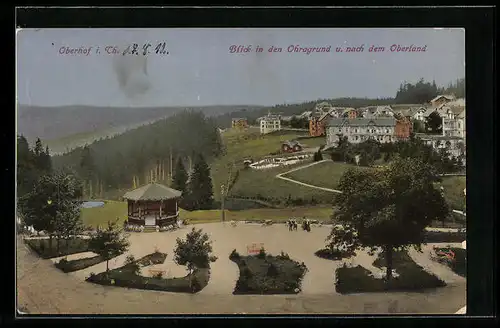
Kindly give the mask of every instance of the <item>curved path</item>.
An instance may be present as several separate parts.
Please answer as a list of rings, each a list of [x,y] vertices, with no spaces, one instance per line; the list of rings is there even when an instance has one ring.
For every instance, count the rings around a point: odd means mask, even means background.
[[[306,165],[295,168],[286,172],[282,173],[276,175],[276,178],[291,182],[297,184],[316,189],[331,192],[337,193],[341,193],[341,191],[333,189],[308,184],[295,180],[283,176],[296,171],[309,167],[325,162],[328,162],[332,160],[322,160],[320,161],[314,162]]]
[[[409,249],[408,253],[412,258],[415,262],[427,271],[435,275],[449,285],[459,283],[465,283],[467,279],[455,273],[447,266],[433,260],[432,260],[430,256],[434,246],[439,246],[441,247],[449,245],[452,247],[462,248],[461,243],[442,243],[438,244],[434,243],[429,243],[431,244],[422,245],[422,253],[419,252],[412,248]]]
[[[20,239],[17,244],[17,286],[18,306],[27,309],[27,313],[56,314],[132,314],[233,313],[279,314],[296,313],[331,313],[338,314],[361,313],[383,313],[394,312],[410,314],[415,313],[455,313],[465,302],[465,282],[457,280],[453,285],[424,293],[380,293],[341,295],[334,293],[333,269],[341,262],[320,259],[314,256],[314,252],[323,246],[325,238],[329,231],[327,227],[314,227],[310,233],[302,231],[289,232],[285,225],[262,226],[241,224],[234,228],[230,224],[214,223],[197,225],[211,236],[215,255],[220,258],[212,265],[211,281],[203,291],[194,295],[103,286],[88,283],[83,280],[90,272],[99,272],[105,268],[105,263],[69,274],[59,271],[50,260],[41,259],[31,252]],[[263,242],[267,251],[275,255],[283,250],[293,259],[305,262],[309,269],[304,278],[302,294],[294,295],[259,296],[240,295],[236,296],[231,294],[238,272],[237,266],[227,259],[233,247],[242,255],[246,253],[246,244]],[[130,235],[131,247],[130,252],[138,258],[154,251],[156,245],[161,252],[167,252],[167,266],[173,265],[172,256],[176,238],[184,236],[189,230],[185,228],[177,231],[161,233],[138,233]],[[110,262],[111,268],[121,265],[125,255]]]

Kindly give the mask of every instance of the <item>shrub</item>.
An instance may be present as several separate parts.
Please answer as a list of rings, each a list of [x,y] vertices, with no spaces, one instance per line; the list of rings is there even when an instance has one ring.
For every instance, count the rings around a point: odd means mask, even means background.
[[[257,258],[261,259],[265,259],[266,255],[265,249],[263,248],[261,248],[258,255],[257,254]]]
[[[290,258],[288,254],[283,252],[282,250],[280,254],[280,256],[279,254],[276,258],[280,260],[290,260]]]
[[[319,257],[324,259],[333,260],[340,260],[344,258],[348,258],[354,255],[353,253],[345,252],[347,251],[342,251],[335,249],[331,250],[331,249],[324,248],[326,249],[321,249],[315,252],[314,254]]]
[[[128,265],[131,264],[135,262],[135,257],[131,254],[127,255],[127,256],[124,263],[126,264],[124,265]]]
[[[235,248],[231,253],[229,257],[232,260],[238,260],[240,257],[240,255],[236,250]]]

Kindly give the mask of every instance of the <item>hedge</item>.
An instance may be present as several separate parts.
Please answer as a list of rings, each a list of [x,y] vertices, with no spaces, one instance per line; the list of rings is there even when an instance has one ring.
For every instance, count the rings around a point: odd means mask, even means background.
[[[52,238],[52,247],[50,247],[50,243],[48,238],[45,239],[24,239],[25,243],[42,258],[46,259],[63,256],[79,253],[88,252],[89,250],[89,239],[76,238],[67,240],[61,240],[59,246],[59,250],[57,250],[57,240]]]

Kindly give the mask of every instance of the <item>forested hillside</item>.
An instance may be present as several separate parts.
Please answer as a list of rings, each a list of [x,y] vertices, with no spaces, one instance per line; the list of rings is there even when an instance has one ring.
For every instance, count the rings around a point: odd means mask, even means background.
[[[170,172],[170,162],[174,162],[180,155],[188,165],[193,154],[201,154],[209,159],[221,155],[223,147],[214,119],[206,117],[204,113],[192,111],[183,111],[153,124],[135,129],[114,137],[101,140],[87,146],[78,148],[64,155],[53,157],[53,164],[54,168],[74,171],[86,181],[87,191],[93,190],[94,195],[111,189],[130,188],[134,182],[138,185],[154,179],[158,181],[167,180]],[[92,181],[92,187],[88,186]]]

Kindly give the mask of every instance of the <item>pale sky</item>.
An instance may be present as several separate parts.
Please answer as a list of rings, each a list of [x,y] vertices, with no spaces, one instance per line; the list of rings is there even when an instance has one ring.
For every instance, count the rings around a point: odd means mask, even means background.
[[[44,106],[82,105],[105,106],[190,106],[219,105],[269,105],[310,101],[322,98],[353,97],[393,97],[402,81],[416,82],[421,77],[429,81],[435,80],[440,86],[465,76],[465,33],[463,29],[319,29],[290,29],[242,28],[196,29],[176,28],[172,29],[25,29],[17,32],[17,99],[20,104]],[[105,55],[106,45],[116,45],[121,49],[134,41],[141,45],[148,42],[153,45],[166,40],[168,54],[142,57]],[[286,52],[290,45],[309,47],[331,46],[331,52],[305,54]],[[265,50],[261,53],[229,54],[230,45],[259,45]],[[60,55],[59,51],[62,46],[92,48],[90,55]],[[389,47],[394,44],[405,46],[427,46],[427,52],[390,52]],[[364,53],[335,53],[336,46],[364,46]],[[367,51],[371,45],[386,46],[386,52],[375,53]],[[283,52],[270,54],[266,50],[272,45],[282,48]],[[118,72],[130,74],[119,84]],[[99,46],[101,54],[94,53]]]

